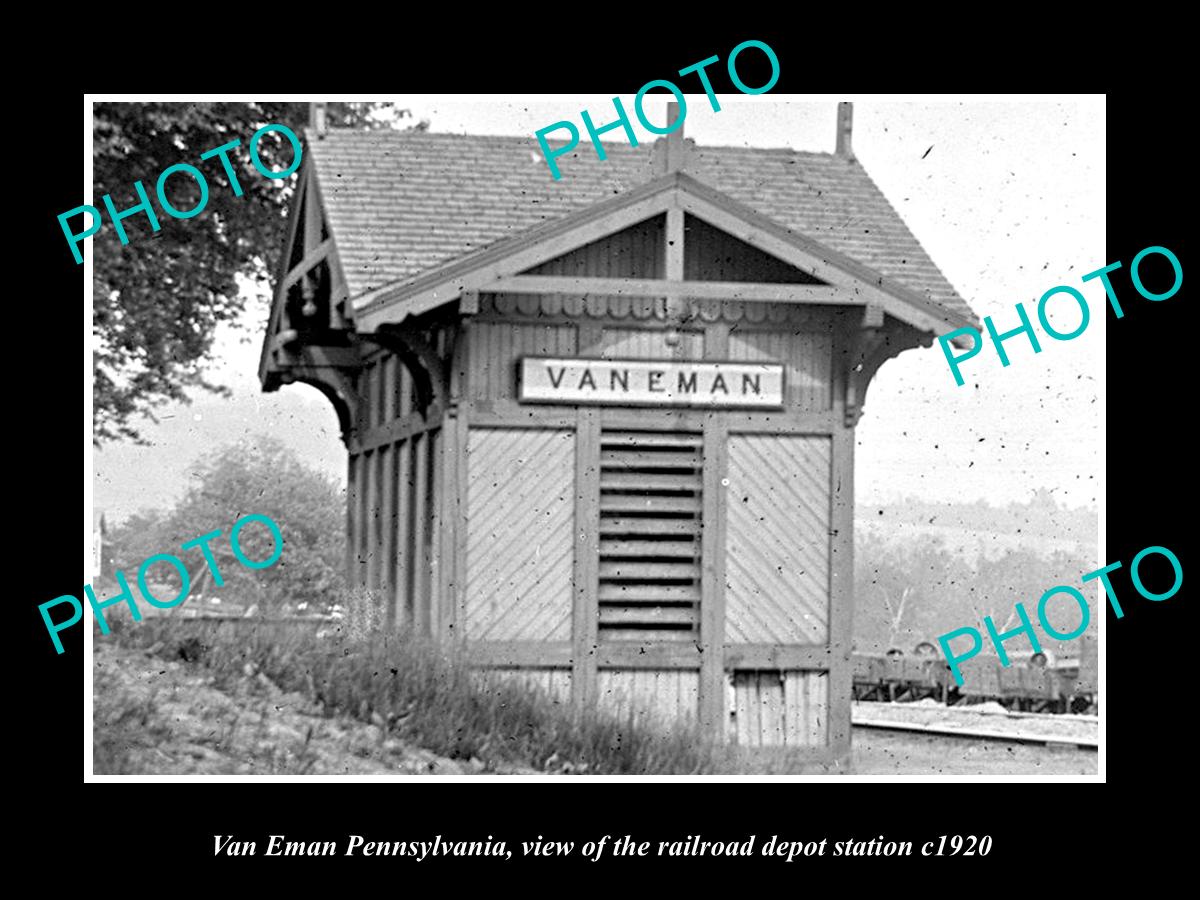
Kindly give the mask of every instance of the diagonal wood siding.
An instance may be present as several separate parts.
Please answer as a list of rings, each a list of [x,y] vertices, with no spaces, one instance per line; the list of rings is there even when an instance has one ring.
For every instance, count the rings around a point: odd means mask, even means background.
[[[831,440],[827,437],[760,435],[730,435],[728,459],[726,566],[726,643],[824,644],[828,641],[830,562],[830,482]]]
[[[574,432],[548,429],[470,429],[467,452],[468,471],[466,560],[465,635],[468,640],[517,640],[540,641],[569,640],[571,635],[574,513]]]

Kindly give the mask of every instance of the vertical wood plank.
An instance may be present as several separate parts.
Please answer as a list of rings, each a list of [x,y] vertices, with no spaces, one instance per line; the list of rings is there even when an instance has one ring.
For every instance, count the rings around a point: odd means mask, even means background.
[[[408,630],[412,625],[413,614],[411,530],[413,493],[412,488],[411,439],[397,443],[396,473],[397,490],[395,578],[397,592],[397,604],[395,614],[395,628]]]
[[[429,431],[414,437],[413,469],[414,512],[412,524],[413,536],[413,594],[414,626],[417,633],[426,636],[430,636],[431,613],[429,591],[429,562],[426,548],[428,504]]]
[[[737,692],[736,688],[737,676],[734,671],[725,671],[725,702],[724,721],[722,731],[723,739],[728,742],[736,742],[738,721],[737,712]],[[697,697],[699,700],[699,679],[697,685]],[[699,702],[696,708],[699,712]]]
[[[719,740],[724,707],[724,607],[725,491],[721,481],[726,478],[727,460],[727,426],[724,417],[710,415],[705,421],[703,443],[702,542],[701,607],[700,611],[701,629],[700,718],[703,731]]]
[[[394,558],[395,554],[395,478],[394,447],[389,445],[379,448],[379,462],[381,474],[380,497],[378,506],[380,531],[381,535],[379,568],[380,576],[380,588],[384,594],[382,601],[384,605],[385,617],[389,624],[395,601]]]
[[[775,746],[783,746],[785,742],[784,679],[784,673],[772,671],[763,675],[763,719],[762,728],[764,745]]]
[[[800,673],[793,671],[787,671],[784,677],[784,707],[785,729],[783,743],[790,747],[800,746],[803,741],[802,714],[801,700],[799,694],[799,683]]]
[[[378,550],[379,540],[379,510],[377,505],[379,488],[379,451],[369,451],[363,455],[366,471],[366,477],[364,481],[363,500],[362,507],[365,520],[365,542],[364,546],[365,564],[365,583],[368,590],[377,590],[379,585],[380,555]]]
[[[780,746],[793,746],[792,736],[793,718],[791,705],[793,690],[791,686],[791,677],[793,673],[789,671],[781,671],[778,673],[779,679],[779,711],[778,736],[777,741]]]
[[[694,724],[698,716],[698,689],[699,679],[698,672],[692,671],[685,671],[681,673],[680,719]],[[723,714],[725,701],[722,697]]]
[[[573,665],[572,670],[573,701],[581,711],[595,704],[597,680],[599,539],[600,451],[599,419],[595,408],[579,407],[577,411],[575,438],[575,502],[573,535],[574,555]]]
[[[366,366],[364,373],[365,381],[364,402],[367,419],[368,428],[378,427],[381,423],[379,412],[379,406],[380,362],[375,362]]]
[[[749,692],[747,732],[750,746],[758,747],[763,745],[762,719],[763,699],[763,683],[762,673],[756,670],[750,674],[749,682]]]
[[[730,327],[729,323],[724,321],[717,321],[707,325],[705,329],[705,359],[723,360],[729,358],[729,342]]]
[[[576,338],[579,356],[594,356],[600,353],[603,340],[603,327],[596,322],[584,321],[578,325]]]
[[[357,553],[358,568],[357,585],[367,586],[369,559],[369,529],[368,524],[370,497],[370,472],[372,461],[370,451],[359,455],[358,470],[358,498],[356,513]]]
[[[751,746],[749,725],[751,704],[750,699],[753,673],[747,672],[741,672],[735,677],[736,705],[736,733],[738,745],[742,747]]]
[[[448,587],[442,561],[444,548],[442,531],[447,518],[444,513],[446,475],[445,432],[454,433],[453,424],[443,417],[443,423],[448,423],[451,427],[434,429],[426,432],[429,443],[429,473],[431,492],[428,515],[430,532],[429,552],[430,634],[440,638],[446,636],[447,619],[445,605]]]
[[[807,742],[812,746],[824,746],[827,741],[826,735],[827,719],[827,693],[829,678],[826,674],[818,672],[809,672],[804,675],[807,683]]]
[[[381,423],[385,424],[393,420],[396,415],[397,368],[402,365],[394,355],[390,355],[384,360],[381,374],[382,382]]]
[[[408,418],[412,411],[412,381],[411,374],[406,366],[402,361],[398,361],[397,369],[396,386],[399,398],[398,416],[402,419]]]

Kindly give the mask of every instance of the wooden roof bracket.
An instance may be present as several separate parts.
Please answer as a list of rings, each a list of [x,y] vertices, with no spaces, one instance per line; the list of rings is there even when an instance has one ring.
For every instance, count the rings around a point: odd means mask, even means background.
[[[430,407],[435,403],[444,409],[449,401],[448,381],[445,364],[432,345],[419,334],[411,330],[385,324],[377,331],[358,334],[360,339],[373,342],[396,354],[413,375],[421,415],[426,416]]]
[[[903,335],[907,329],[894,320],[888,324],[882,307],[875,305],[866,305],[859,326],[850,330],[846,339],[844,385],[844,423],[849,428],[856,427],[864,409],[866,392],[876,372],[885,361],[916,344],[907,341]]]
[[[280,370],[277,377],[280,384],[299,382],[308,384],[316,388],[331,402],[337,415],[343,443],[347,444],[355,432],[359,409],[359,400],[351,369],[359,364],[357,352],[352,348],[329,348],[309,344],[295,351],[297,361]]]

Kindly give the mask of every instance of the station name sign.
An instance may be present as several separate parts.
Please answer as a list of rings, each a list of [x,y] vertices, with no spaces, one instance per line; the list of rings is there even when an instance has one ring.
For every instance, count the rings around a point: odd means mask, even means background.
[[[783,406],[783,365],[767,363],[652,360],[624,360],[526,357],[520,360],[518,400],[530,403],[586,404],[720,408],[752,408],[777,409]]]

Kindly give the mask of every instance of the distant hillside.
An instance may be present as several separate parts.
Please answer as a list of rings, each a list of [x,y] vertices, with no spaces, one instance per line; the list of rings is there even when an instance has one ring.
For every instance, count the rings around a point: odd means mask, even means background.
[[[856,507],[855,571],[856,599],[854,628],[856,650],[879,653],[894,647],[910,652],[921,642],[934,642],[937,636],[963,626],[980,627],[984,616],[991,614],[1002,632],[1017,624],[1014,604],[1020,600],[1029,610],[1051,586],[1077,584],[1082,574],[1096,568],[1098,516],[1094,510],[1060,508],[1045,490],[1039,492],[1030,501],[997,508],[983,502],[968,504],[940,504],[911,499],[904,503]],[[1059,657],[1079,654],[1079,641],[1063,642],[1045,639],[1042,646]],[[1053,614],[1062,633],[1073,630],[1079,613],[1062,605]]]
[[[969,504],[933,503],[914,498],[896,504],[876,505],[859,504],[856,508],[856,531],[860,538],[876,538],[889,543],[908,543],[924,537],[941,537],[947,550],[972,562],[982,559],[995,559],[1011,551],[1022,550],[1041,555],[1064,552],[1090,560],[1097,557],[1098,537],[1098,512],[1088,508],[1059,507],[1047,491],[1038,489],[1029,502],[995,507],[981,500]]]

